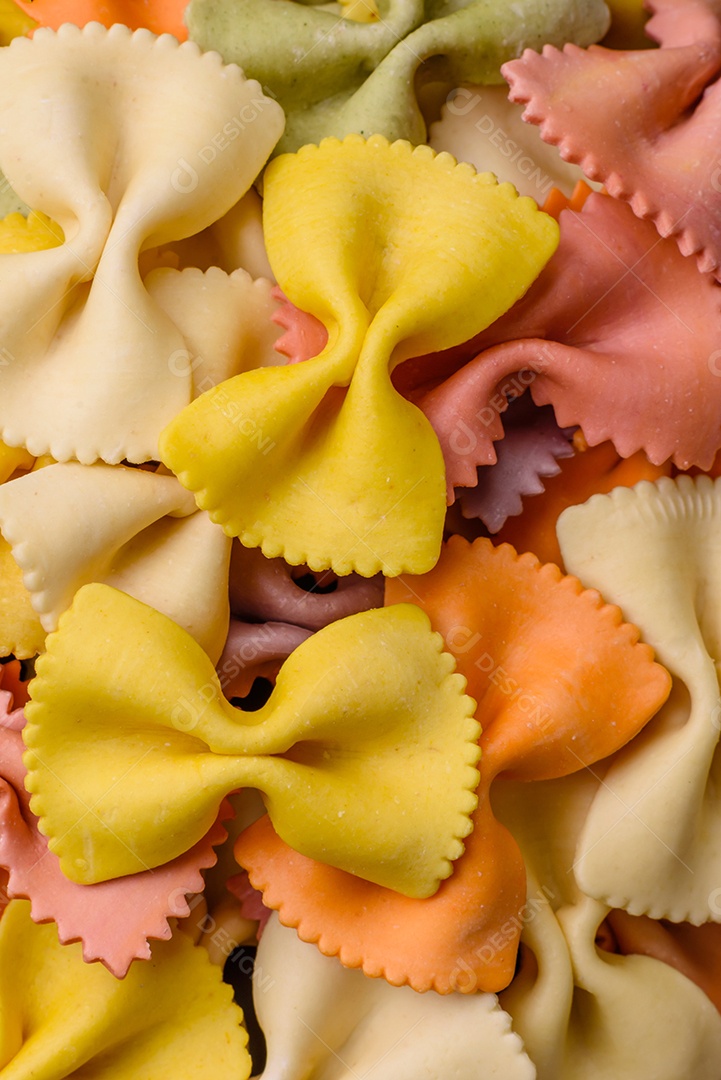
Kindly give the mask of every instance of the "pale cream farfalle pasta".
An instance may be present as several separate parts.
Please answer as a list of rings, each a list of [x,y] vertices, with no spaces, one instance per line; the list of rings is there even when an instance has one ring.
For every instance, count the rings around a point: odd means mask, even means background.
[[[418,993],[408,987],[394,987],[382,979],[371,979],[359,971],[346,968],[335,958],[327,957],[311,944],[305,943],[273,913],[259,944],[254,977],[254,1007],[265,1036],[269,1056],[260,1080],[344,1080],[371,1075],[376,1080],[416,1080],[420,1077],[473,1077],[477,1080],[535,1080],[536,1073],[518,1038],[511,1030],[510,1017],[499,1008],[496,995],[483,993],[473,995]]]
[[[193,636],[215,663],[220,656],[228,633],[229,611],[227,588],[231,543],[219,526],[214,525],[174,477],[122,466],[91,465],[70,462],[51,465],[0,486],[0,531],[12,550],[14,560],[23,572],[23,580],[45,632],[55,631],[60,616],[70,605],[76,592],[86,583],[103,582],[130,594],[169,617]]]
[[[596,935],[610,907],[583,894],[577,885],[576,839],[600,783],[590,770],[569,777],[532,786],[500,781],[493,793],[500,818],[513,829],[523,853],[528,875],[527,902],[523,910],[521,967],[510,987],[499,995],[501,1006],[508,1012],[537,1070],[538,1080],[588,1080],[716,1080],[721,1052],[721,1017],[713,1003],[697,985],[674,968],[650,956],[609,954],[596,944]]]
[[[567,509],[558,521],[558,536],[566,567],[623,609],[626,616],[636,624],[674,680],[670,698],[647,728],[615,757],[594,800],[580,836],[576,872],[580,886],[595,898],[633,913],[696,923],[721,920],[721,803],[719,799],[721,711],[718,671],[721,654],[721,481],[703,477],[640,483],[634,489],[618,488],[609,495],[596,495],[584,505]]]
[[[253,182],[283,130],[283,111],[235,66],[224,66],[218,54],[201,54],[197,46],[116,25],[110,31],[93,22],[81,30],[68,24],[56,33],[40,29],[32,40],[18,39],[0,55],[0,168],[27,204],[49,215],[62,229],[64,242],[49,250],[0,256],[0,434],[6,443],[65,460],[74,457],[86,463],[157,460],[157,433],[196,395],[192,359],[204,353],[213,310],[227,306],[225,321],[242,320],[251,284],[214,271],[200,278],[195,271],[163,271],[146,285],[139,270],[140,253],[199,234],[235,206]],[[229,368],[214,338],[207,342],[209,367],[224,379]],[[195,337],[185,338],[191,320]],[[261,306],[268,307],[268,285]]]
[[[466,84],[456,88],[443,105],[440,119],[431,125],[428,142],[437,152],[448,151],[458,160],[472,163],[479,172],[490,171],[496,174],[500,181],[510,181],[520,194],[533,197],[542,205],[545,197],[554,185],[569,192],[584,175],[579,167],[565,162],[553,148],[544,143],[537,129],[522,120],[522,108],[508,100],[508,89],[505,83],[500,86]]]

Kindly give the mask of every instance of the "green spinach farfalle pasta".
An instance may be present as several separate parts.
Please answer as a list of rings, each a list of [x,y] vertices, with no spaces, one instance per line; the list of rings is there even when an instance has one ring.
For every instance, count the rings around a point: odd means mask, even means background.
[[[279,101],[288,116],[287,130],[278,148],[288,152],[329,135],[340,137],[353,132],[424,142],[427,128],[416,98],[416,82],[441,80],[455,87],[463,81],[501,83],[500,65],[528,48],[540,47],[548,42],[588,44],[601,38],[608,25],[607,8],[598,0],[520,0],[512,5],[486,0],[380,0],[378,19],[362,23],[345,18],[319,4],[291,2],[278,5],[276,0],[192,0],[185,14],[191,38],[204,48],[217,49],[225,59],[239,64],[248,75],[259,80]]]

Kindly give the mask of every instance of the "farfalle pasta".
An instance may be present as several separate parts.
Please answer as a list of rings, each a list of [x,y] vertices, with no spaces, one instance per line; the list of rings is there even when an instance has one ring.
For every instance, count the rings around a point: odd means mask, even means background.
[[[588,176],[603,183],[612,196],[625,199],[639,217],[652,219],[661,236],[674,236],[683,255],[696,255],[699,269],[720,276],[721,197],[719,193],[719,162],[710,133],[718,126],[718,74],[721,67],[721,26],[716,5],[698,0],[657,0],[649,5],[654,15],[645,28],[661,49],[620,52],[593,46],[585,52],[568,43],[561,52],[546,44],[542,56],[530,52],[502,69],[511,87],[512,100],[526,104],[524,119],[540,125],[541,137],[559,147],[566,159],[580,164]],[[599,92],[604,97],[604,109],[598,109]]]
[[[599,39],[607,26],[607,8],[596,0],[571,0],[563,5],[522,0],[513,10],[469,0],[460,5],[439,2],[426,5],[419,0],[391,0],[383,5],[382,17],[374,18],[370,2],[356,5],[345,18],[318,5],[294,2],[279,10],[272,0],[191,0],[186,18],[191,38],[205,48],[216,49],[271,89],[287,112],[288,127],[279,149],[290,152],[328,136],[342,137],[354,132],[425,142],[426,126],[413,90],[416,80],[430,80],[436,70],[449,82],[500,82],[499,69],[504,60],[520,54],[522,48],[560,39],[586,44]],[[355,22],[358,8],[371,19]]]
[[[101,581],[124,591],[167,615],[190,633],[216,662],[227,638],[229,615],[227,587],[230,558],[230,540],[202,513],[174,477],[120,466],[70,464],[55,464],[0,486],[0,530],[23,574],[24,584],[46,633],[56,629],[59,617],[82,585]],[[53,521],[52,534],[47,530],[47,520]]]
[[[721,480],[680,477],[595,496],[583,506],[566,509],[557,526],[565,565],[618,602],[642,630],[675,681],[669,701],[640,739],[620,754],[607,772],[580,836],[576,872],[581,888],[612,906],[677,921],[719,921],[718,906],[714,903],[721,871],[716,834],[720,809],[714,780],[719,766],[719,684],[716,670],[719,654],[718,518],[721,513]]]
[[[162,865],[190,849],[211,827],[223,796],[243,785],[260,788],[277,829],[295,848],[412,896],[433,895],[462,851],[475,801],[478,724],[472,718],[474,702],[463,694],[464,682],[422,612],[409,604],[356,615],[325,628],[300,646],[282,668],[272,697],[261,712],[244,716],[225,701],[210,660],[193,639],[162,614],[103,584],[83,587],[39,661],[24,733],[31,805],[66,875],[82,883],[102,881]],[[98,672],[91,696],[77,667],[78,654]],[[152,657],[134,656],[138,640],[152,642]],[[374,683],[361,682],[368,667],[374,668]],[[368,834],[367,816],[377,820],[376,830]]]
[[[716,744],[698,722],[716,685],[712,542],[684,532],[692,518],[716,521],[710,479],[663,481],[660,523],[643,486],[599,501],[598,493],[690,469],[720,472],[718,298],[715,259],[718,15],[710,0],[657,0],[645,52],[639,0],[613,0],[611,36],[585,53],[609,21],[601,0],[521,0],[520,4],[345,0],[339,5],[251,0],[27,0],[0,0],[0,43],[26,33],[0,60],[0,580],[0,1076],[295,1078],[501,1076],[521,1080],[716,1080],[721,1058],[717,952],[721,925],[713,829]],[[616,806],[638,788],[660,823],[655,840]],[[556,150],[607,183],[596,195]],[[702,924],[633,915],[651,896],[658,911]],[[248,1044],[236,1010],[208,951],[248,1016]],[[627,537],[628,564],[608,554],[614,533]],[[481,177],[437,150],[448,149],[499,178]],[[507,60],[516,103],[507,102],[498,67]],[[552,145],[518,118],[527,103]]]
[[[30,919],[28,902],[14,899],[0,919],[0,1014],[2,1021],[0,1044],[0,1070],[8,1080],[27,1080],[42,1075],[66,1078],[91,1074],[99,1080],[124,1080],[144,1075],[166,1080],[190,1071],[201,1080],[247,1080],[251,1069],[241,1011],[232,1001],[230,988],[222,984],[219,970],[210,963],[204,949],[194,946],[185,935],[176,933],[170,941],[157,944],[152,961],[132,968],[124,980],[118,980],[100,966],[84,964],[78,945],[59,946],[54,926],[36,926]]]
[[[42,29],[31,42],[18,37],[0,56],[0,166],[20,196],[59,224],[65,241],[50,250],[0,257],[2,348],[9,361],[0,368],[0,432],[5,442],[62,460],[74,457],[86,463],[156,460],[159,430],[194,397],[190,365],[173,366],[173,358],[186,355],[188,342],[144,284],[137,269],[140,251],[199,232],[231,208],[247,190],[283,130],[282,110],[236,68],[225,69],[214,55],[199,56],[197,47],[118,26],[108,31],[92,22],[83,31],[66,24],[57,34]],[[202,152],[216,132],[226,129],[227,149],[206,165]],[[258,114],[256,123],[247,122],[248,110]],[[92,85],[92,98],[82,89]],[[96,138],[102,122],[103,140]]]
[[[479,789],[473,829],[452,875],[429,900],[413,900],[297,855],[281,842],[266,817],[249,828],[238,840],[235,853],[268,907],[279,910],[281,921],[347,965],[422,992],[431,988],[441,992],[503,989],[513,976],[520,925],[490,955],[485,947],[501,927],[518,915],[525,897],[524,861],[512,836],[494,817],[489,789],[498,776],[534,781],[570,774],[607,756],[634,736],[659,708],[669,691],[668,674],[652,661],[649,647],[637,644],[638,631],[622,621],[620,612],[551,565],[541,567],[533,556],[517,557],[510,547],[496,549],[482,539],[471,546],[457,535],[449,541],[436,568],[426,576],[387,582],[386,601],[393,603],[413,597],[443,636],[478,703],[477,716],[482,726]]]
[[[125,977],[134,959],[150,959],[149,939],[170,939],[172,928],[169,920],[189,914],[186,896],[203,888],[202,872],[215,863],[214,849],[227,835],[221,821],[233,815],[229,803],[221,805],[218,820],[193,848],[161,869],[124,879],[84,886],[68,881],[38,828],[38,823],[29,806],[29,796],[24,786],[26,771],[21,758],[25,749],[21,734],[25,722],[22,707],[11,711],[0,711],[0,865],[8,876],[3,890],[7,899],[22,897],[31,900],[31,918],[36,922],[54,922],[62,944],[81,940],[84,962],[99,960],[118,978]],[[3,693],[8,693],[2,680]]]
[[[492,994],[456,995],[418,994],[408,987],[398,988],[343,967],[336,958],[326,957],[282,925],[274,913],[264,931],[258,951],[257,966],[272,983],[255,997],[256,1010],[269,1050],[263,1077],[270,1078],[281,1072],[291,1080],[319,1080],[332,1074],[345,1080],[371,1072],[380,1080],[415,1080],[424,1069],[428,1075],[474,1076],[481,1080],[501,1075],[505,1080],[535,1080],[535,1071],[518,1036],[511,1029],[511,1022]]]
[[[439,435],[454,484],[475,484],[477,466],[495,460],[491,439],[502,437],[503,388],[518,371],[537,405],[552,404],[560,426],[580,425],[590,446],[610,440],[620,455],[627,458],[640,449],[658,466],[671,457],[677,466],[709,468],[719,447],[718,400],[721,384],[710,361],[721,345],[721,311],[718,288],[712,276],[700,276],[693,262],[681,255],[672,240],[660,240],[650,223],[638,220],[626,205],[605,195],[590,193],[579,214],[568,209],[560,214],[560,242],[556,254],[520,303],[473,343],[479,355],[438,386],[413,395]]]
[[[528,900],[524,910],[521,964],[511,986],[500,995],[501,1006],[508,1012],[536,1068],[538,1080],[576,1080],[581,1074],[592,1080],[612,1080],[624,1074],[638,1080],[670,1080],[690,1076],[712,1080],[716,1076],[721,1045],[721,1015],[702,990],[673,967],[649,956],[612,954],[597,946],[596,935],[609,907],[583,894],[576,881],[578,863],[574,862],[574,842],[598,780],[589,773],[532,788],[501,784],[497,793],[499,812],[518,838],[528,870]]]
[[[557,224],[507,185],[423,147],[351,135],[342,144],[334,139],[275,160],[264,175],[264,227],[270,262],[286,297],[327,324],[331,337],[322,354],[304,363],[249,372],[206,393],[166,428],[161,439],[161,458],[225,531],[269,556],[345,574],[354,569],[364,575],[426,572],[437,560],[445,510],[443,458],[435,434],[421,412],[394,391],[389,373],[400,359],[454,346],[478,333],[523,294],[557,245]]]

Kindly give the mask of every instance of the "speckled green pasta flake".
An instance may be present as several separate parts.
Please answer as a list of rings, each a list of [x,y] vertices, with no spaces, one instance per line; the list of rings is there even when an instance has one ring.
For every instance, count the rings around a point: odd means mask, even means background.
[[[379,0],[380,19],[371,23],[359,23],[313,5],[287,0],[192,0],[185,14],[191,38],[204,49],[218,50],[227,62],[236,62],[285,108],[288,127],[275,152],[288,152],[329,135],[341,138],[350,133],[382,134],[391,140],[405,138],[417,144],[426,140],[426,127],[415,96],[416,78],[447,83],[451,87],[463,82],[501,83],[500,66],[529,47],[539,49],[547,43],[559,46],[569,41],[585,46],[600,39],[610,20],[604,0],[490,0]]]

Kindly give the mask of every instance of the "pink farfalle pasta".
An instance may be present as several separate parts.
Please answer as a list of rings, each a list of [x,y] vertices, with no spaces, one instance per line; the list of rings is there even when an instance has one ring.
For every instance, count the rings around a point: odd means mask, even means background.
[[[31,41],[20,37],[0,53],[0,104],[4,118],[0,166],[19,195],[36,210],[44,211],[60,226],[64,241],[50,250],[0,256],[2,348],[11,361],[0,368],[0,434],[7,443],[65,460],[74,457],[86,463],[157,460],[157,437],[163,426],[195,396],[188,341],[139,274],[141,251],[197,234],[227,212],[248,189],[282,132],[283,111],[236,68],[223,66],[217,54],[200,55],[196,46],[115,25],[110,31],[92,22],[81,30],[67,23],[58,33],[40,29]],[[233,291],[219,271],[189,281],[175,271],[179,290],[220,287],[223,298]],[[214,133],[233,130],[225,151],[206,164],[202,154]],[[263,113],[252,126],[238,121],[238,113],[255,100]],[[202,296],[194,308],[202,315]]]
[[[169,940],[173,929],[168,920],[189,914],[186,896],[203,888],[202,871],[213,865],[216,859],[214,848],[223,842],[227,834],[221,822],[233,814],[228,802],[223,804],[217,821],[196,847],[159,870],[138,873],[130,877],[92,885],[80,885],[68,880],[61,870],[57,857],[48,848],[47,839],[39,832],[37,819],[30,809],[30,797],[24,787],[26,770],[21,759],[25,749],[21,734],[25,721],[22,709],[0,713],[0,865],[7,874],[6,897],[30,899],[32,920],[39,923],[51,921],[57,924],[58,938],[64,944],[81,940],[85,962],[101,961],[118,979],[125,976],[133,960],[151,958],[149,939]]]
[[[605,604],[596,591],[584,591],[576,578],[563,577],[557,568],[481,539],[472,545],[456,535],[449,540],[434,571],[421,577],[404,577],[386,584],[386,603],[411,598],[425,610],[453,653],[478,704],[477,716],[482,724],[479,799],[473,830],[450,879],[428,901],[411,900],[294,853],[276,836],[267,816],[253,825],[237,840],[236,856],[269,907],[279,910],[281,920],[341,962],[398,985],[409,983],[415,990],[499,990],[512,978],[518,942],[519,926],[489,956],[483,947],[522,907],[525,891],[524,861],[512,836],[494,817],[489,794],[496,776],[533,781],[572,773],[612,753],[635,735],[666,699],[669,675],[654,662],[648,646],[638,644],[638,630],[623,622],[619,609]]]
[[[311,636],[312,631],[293,624],[273,621],[247,622],[231,618],[228,636],[223,652],[216,666],[218,677],[226,699],[243,698],[249,693],[256,678],[275,679],[283,662],[297,646]]]
[[[368,580],[352,573],[340,578],[330,571],[313,574],[309,568],[292,567],[280,558],[268,559],[255,549],[247,549],[236,542],[233,546],[230,571],[230,604],[233,615],[259,621],[275,620],[317,631],[331,622],[370,608],[383,606],[383,578],[379,575]],[[308,580],[308,588],[298,583],[303,579]],[[311,587],[310,580],[316,581]]]
[[[557,253],[523,299],[505,316],[472,343],[480,355],[439,385],[412,394],[438,433],[453,483],[464,485],[476,483],[476,466],[494,461],[493,439],[500,438],[507,393],[528,387],[537,405],[551,404],[561,427],[579,424],[590,446],[609,439],[624,458],[641,448],[655,465],[672,458],[679,467],[709,467],[720,445],[721,383],[709,361],[721,346],[721,299],[713,277],[700,275],[692,261],[681,256],[672,240],[660,240],[649,223],[639,221],[623,203],[595,193],[589,196],[580,213],[565,210],[561,215],[561,239]]]
[[[721,105],[717,76],[721,67],[721,24],[715,4],[701,0],[664,0],[650,5],[656,13],[646,26],[647,32],[662,45],[659,50],[617,51],[593,45],[586,51],[568,43],[562,52],[548,44],[540,55],[527,50],[521,59],[507,63],[501,70],[511,85],[512,100],[526,104],[524,119],[539,125],[542,138],[558,147],[564,159],[580,164],[587,176],[603,183],[611,195],[627,200],[638,217],[651,218],[662,237],[673,236],[684,255],[696,255],[700,270],[719,275],[721,255],[721,195],[718,181],[720,165],[712,134],[718,127]]]
[[[509,409],[504,415],[504,438],[496,444],[497,463],[479,468],[477,485],[470,489],[461,488],[456,492],[464,518],[479,518],[492,534],[498,533],[508,518],[521,514],[526,499],[544,492],[546,479],[560,474],[562,468],[559,462],[573,456],[572,429],[560,429],[549,407],[535,408],[529,395],[525,394],[517,401],[509,402]]]

